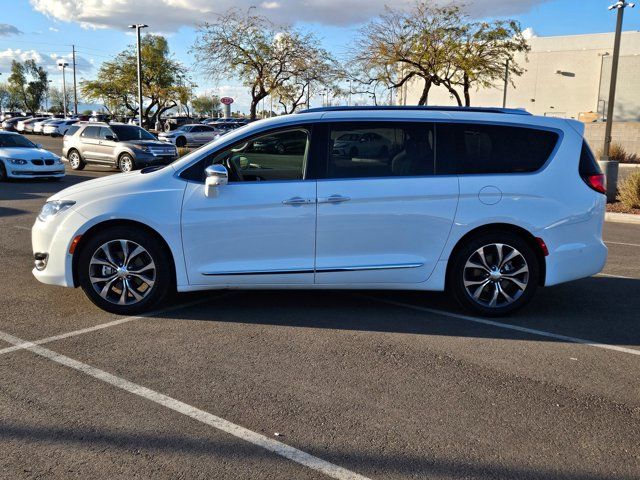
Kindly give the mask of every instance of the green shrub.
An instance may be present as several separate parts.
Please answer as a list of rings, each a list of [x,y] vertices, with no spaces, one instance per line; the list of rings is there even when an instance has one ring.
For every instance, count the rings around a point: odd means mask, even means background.
[[[629,208],[640,208],[640,171],[636,171],[631,174],[622,182],[618,185],[618,198],[623,204]]]
[[[178,156],[179,158],[189,153],[190,151],[189,149],[185,147],[182,147],[177,149],[178,151]]]

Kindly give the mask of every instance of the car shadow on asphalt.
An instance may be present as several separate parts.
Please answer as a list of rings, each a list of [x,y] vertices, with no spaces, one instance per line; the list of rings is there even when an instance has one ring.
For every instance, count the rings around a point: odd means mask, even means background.
[[[411,334],[437,335],[562,342],[562,339],[549,338],[502,327],[483,324],[446,315],[453,314],[478,318],[463,310],[443,292],[287,290],[273,291],[247,290],[237,292],[223,299],[205,292],[179,295],[183,299],[205,299],[205,304],[170,313],[169,317],[178,320],[188,320],[264,324],[268,325]],[[586,279],[541,289],[528,307],[509,316],[491,319],[507,326],[516,326],[608,344],[632,346],[640,346],[640,279],[591,277]],[[211,295],[211,302],[206,300],[207,295]],[[420,309],[436,310],[442,313]]]
[[[38,425],[20,424],[4,422],[0,426],[0,440],[4,442],[26,442],[32,445],[40,445],[44,452],[64,446],[85,449],[93,451],[98,448],[115,451],[157,454],[193,455],[204,456],[208,465],[215,461],[228,461],[232,459],[250,464],[260,462],[268,469],[276,457],[268,451],[241,441],[224,441],[179,434],[153,434],[134,431],[127,432],[94,428],[45,427]],[[382,472],[387,475],[402,475],[455,478],[487,478],[545,480],[561,478],[567,480],[608,480],[612,476],[576,470],[575,465],[562,470],[541,467],[531,468],[499,465],[486,462],[458,461],[435,457],[431,455],[419,456],[408,452],[401,455],[381,452],[344,451],[332,448],[325,448],[317,454],[326,460],[366,475],[370,472]],[[618,480],[626,480],[634,477],[616,474]],[[18,464],[13,468],[20,469],[18,474],[23,475],[24,465]],[[10,471],[10,460],[6,460],[4,469]],[[30,471],[35,474],[38,470],[34,463]],[[532,457],[536,452],[529,452],[527,456]],[[196,469],[201,473],[202,465]]]
[[[38,199],[48,197],[64,189],[81,182],[92,179],[90,177],[70,174],[58,180],[51,180],[42,178],[30,179],[13,179],[0,183],[0,201],[14,201]]]

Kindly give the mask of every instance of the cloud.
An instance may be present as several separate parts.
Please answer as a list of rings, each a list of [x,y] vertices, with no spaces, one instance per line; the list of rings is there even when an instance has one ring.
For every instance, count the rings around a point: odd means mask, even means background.
[[[0,23],[0,37],[8,36],[13,35],[18,35],[23,33],[18,29],[18,28],[13,25],[8,24],[4,23]]]
[[[59,29],[58,29],[54,27],[49,27],[49,29],[48,30],[52,32],[59,32]]]
[[[33,59],[38,65],[42,66],[51,74],[59,73],[58,60],[63,60],[72,65],[72,54],[70,53],[65,55],[45,54],[33,49],[29,50],[13,49],[10,48],[0,51],[0,72],[9,72],[11,69],[11,64],[14,59],[21,62]],[[76,71],[79,73],[87,72],[93,69],[93,62],[83,57],[76,54]]]
[[[183,26],[193,26],[203,21],[213,21],[217,13],[221,13],[232,7],[244,9],[257,5],[257,12],[266,15],[278,23],[288,23],[305,22],[342,26],[354,25],[366,21],[383,11],[385,5],[390,4],[400,8],[414,4],[414,0],[343,0],[265,0],[260,3],[254,0],[149,0],[30,0],[33,7],[39,12],[60,21],[79,23],[83,28],[112,28],[125,29],[130,23],[141,22],[149,24],[155,31],[174,31]],[[515,15],[526,12],[535,6],[551,0],[472,0],[466,2],[469,14],[477,17]],[[441,0],[443,4],[450,0]]]

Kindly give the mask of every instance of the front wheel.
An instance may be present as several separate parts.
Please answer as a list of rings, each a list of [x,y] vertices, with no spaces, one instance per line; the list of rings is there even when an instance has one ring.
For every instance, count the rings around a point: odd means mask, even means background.
[[[118,167],[121,172],[126,173],[132,171],[135,167],[135,163],[132,157],[128,154],[123,154],[119,159],[118,163]]]
[[[501,316],[513,312],[527,304],[533,297],[538,287],[540,267],[537,257],[532,247],[522,238],[510,232],[497,232],[479,236],[469,241],[455,254],[449,273],[449,287],[460,304],[467,309],[485,316]]]
[[[85,293],[93,303],[104,310],[117,314],[130,315],[150,311],[171,294],[173,273],[170,256],[154,237],[144,231],[123,227],[109,228],[90,238],[87,244],[82,246],[77,263],[79,283]]]

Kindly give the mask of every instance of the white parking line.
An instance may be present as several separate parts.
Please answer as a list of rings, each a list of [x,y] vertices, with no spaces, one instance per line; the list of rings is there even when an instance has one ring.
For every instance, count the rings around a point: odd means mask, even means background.
[[[629,243],[621,242],[605,241],[606,244],[610,244],[619,245],[629,246],[640,247],[640,244]]]
[[[265,436],[173,398],[81,362],[43,347],[34,344],[26,346],[28,342],[7,333],[0,331],[0,339],[59,364],[70,368],[101,381],[170,409],[274,453],[313,470],[339,480],[370,480],[365,477],[288,445]]]
[[[18,350],[27,349],[32,346],[45,344],[51,342],[68,338],[108,328],[141,319],[160,315],[203,303],[211,298],[204,298],[192,302],[176,305],[166,309],[137,316],[133,316],[117,319],[113,321],[100,324],[94,326],[65,333],[33,341],[26,341],[23,343],[0,349],[0,355],[10,353]],[[216,298],[230,295],[231,292],[217,296]]]
[[[640,356],[640,350],[637,350],[619,346],[601,343],[581,338],[568,336],[531,328],[518,326],[486,319],[429,308],[386,299],[380,299],[370,296],[365,296],[365,298],[375,300],[380,302],[420,311],[451,317],[456,319],[520,332],[584,345],[604,349]]]
[[[14,228],[28,231],[31,231],[31,228],[29,227],[22,226],[18,225],[14,225]]]

